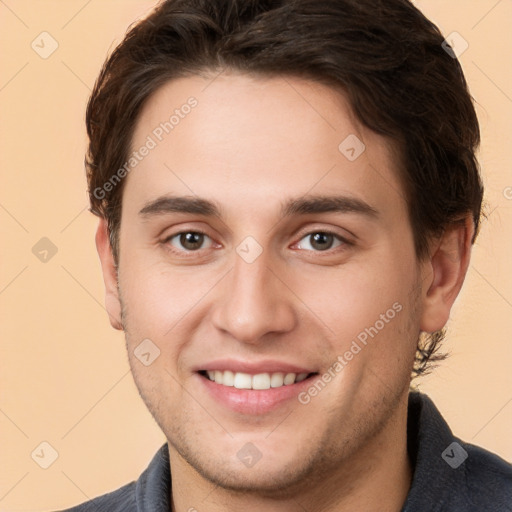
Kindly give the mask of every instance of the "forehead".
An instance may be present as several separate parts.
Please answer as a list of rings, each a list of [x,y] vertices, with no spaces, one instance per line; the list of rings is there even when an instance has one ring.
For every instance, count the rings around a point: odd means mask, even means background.
[[[276,208],[285,196],[339,192],[385,206],[394,205],[403,211],[403,194],[398,178],[396,159],[387,140],[361,125],[357,120],[343,94],[323,84],[292,77],[250,77],[246,75],[223,73],[219,76],[203,77],[195,76],[173,80],[163,86],[148,99],[140,115],[133,134],[131,151],[137,151],[144,146],[151,147],[146,156],[138,161],[128,175],[125,194],[139,206],[149,199],[168,193],[217,197],[247,213],[257,204],[270,208],[275,199]]]

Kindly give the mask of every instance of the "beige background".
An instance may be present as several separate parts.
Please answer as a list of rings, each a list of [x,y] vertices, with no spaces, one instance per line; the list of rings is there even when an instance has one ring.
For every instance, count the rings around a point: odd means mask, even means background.
[[[122,334],[111,329],[103,304],[103,287],[94,242],[95,219],[87,210],[86,184],[83,170],[85,102],[107,52],[120,42],[128,24],[147,13],[155,0],[0,0],[0,35],[2,48],[0,66],[0,165],[3,180],[0,192],[0,220],[2,228],[2,263],[0,273],[1,344],[0,363],[0,432],[1,436],[0,507],[2,511],[49,510],[67,507],[118,487],[138,477],[164,439],[138,395],[129,371]],[[512,94],[511,49],[512,3],[507,0],[423,0],[415,3],[439,25],[445,35],[457,31],[470,45],[460,58],[478,108],[484,140],[480,157],[484,176],[489,217],[475,247],[467,281],[453,313],[447,345],[453,356],[433,375],[419,382],[420,389],[430,394],[457,435],[512,460],[512,321],[512,276],[510,265],[512,250],[512,142]],[[49,238],[59,251],[44,264],[32,253],[33,246],[43,237]],[[58,452],[58,459],[46,470],[34,462],[48,462],[49,450],[31,453],[45,440]],[[51,49],[49,36],[38,36],[46,30],[58,43],[58,49],[45,60],[30,47],[33,40],[41,51]]]

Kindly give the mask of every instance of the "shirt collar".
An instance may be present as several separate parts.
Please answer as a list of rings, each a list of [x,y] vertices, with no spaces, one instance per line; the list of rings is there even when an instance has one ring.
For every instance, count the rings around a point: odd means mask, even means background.
[[[410,391],[409,398],[407,432],[408,452],[414,469],[412,483],[405,503],[401,512],[434,512],[442,509],[443,503],[448,500],[448,493],[464,488],[463,481],[465,477],[464,468],[457,472],[450,464],[450,455],[455,458],[458,449],[463,450],[461,446],[453,435],[448,425],[430,398],[426,395],[416,391]],[[454,442],[459,446],[454,448]]]
[[[171,484],[170,465],[169,458],[168,445],[166,442],[158,451],[147,468],[138,479],[135,492],[136,494],[137,512],[170,512]]]

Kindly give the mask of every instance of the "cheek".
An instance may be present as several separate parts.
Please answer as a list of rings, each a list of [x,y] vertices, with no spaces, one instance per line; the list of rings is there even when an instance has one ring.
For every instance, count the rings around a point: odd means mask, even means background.
[[[410,291],[414,281],[414,276],[402,266],[397,268],[394,264],[384,265],[381,259],[375,266],[369,262],[332,269],[317,270],[306,278],[295,278],[292,286],[307,307],[332,331],[341,339],[352,338],[365,329],[380,321],[382,315],[393,320],[396,316],[397,309],[406,309],[410,299]]]
[[[188,270],[169,269],[169,266],[158,262],[152,262],[150,255],[135,253],[126,260],[131,262],[120,269],[120,290],[126,316],[125,329],[130,335],[130,343],[135,343],[140,339],[148,338],[155,341],[163,352],[178,352],[182,344],[186,343],[187,338],[184,331],[192,328],[198,314],[204,314],[203,308],[208,292],[212,290],[219,278],[217,272],[189,268]]]
[[[330,272],[317,272],[313,278],[296,281],[294,289],[308,307],[320,320],[317,325],[323,324],[331,348],[330,352],[342,357],[347,366],[345,372],[351,381],[359,381],[367,376],[368,371],[377,373],[385,382],[391,383],[394,379],[407,379],[414,355],[419,325],[417,271],[412,260],[389,255],[356,265],[349,265]]]

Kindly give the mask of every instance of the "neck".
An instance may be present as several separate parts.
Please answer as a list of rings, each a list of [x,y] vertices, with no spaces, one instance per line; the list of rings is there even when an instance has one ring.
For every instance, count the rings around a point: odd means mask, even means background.
[[[407,451],[407,393],[402,399],[396,413],[378,434],[366,442],[364,446],[348,460],[343,460],[327,477],[323,475],[316,481],[310,477],[281,498],[268,497],[255,493],[237,493],[218,487],[200,475],[169,445],[170,462],[172,469],[172,512],[201,512],[205,510],[212,512],[234,512],[240,510],[247,512],[258,512],[262,510],[270,512],[295,512],[302,509],[312,512],[338,512],[358,510],[364,510],[368,512],[400,512],[405,501],[411,485],[413,471]]]

